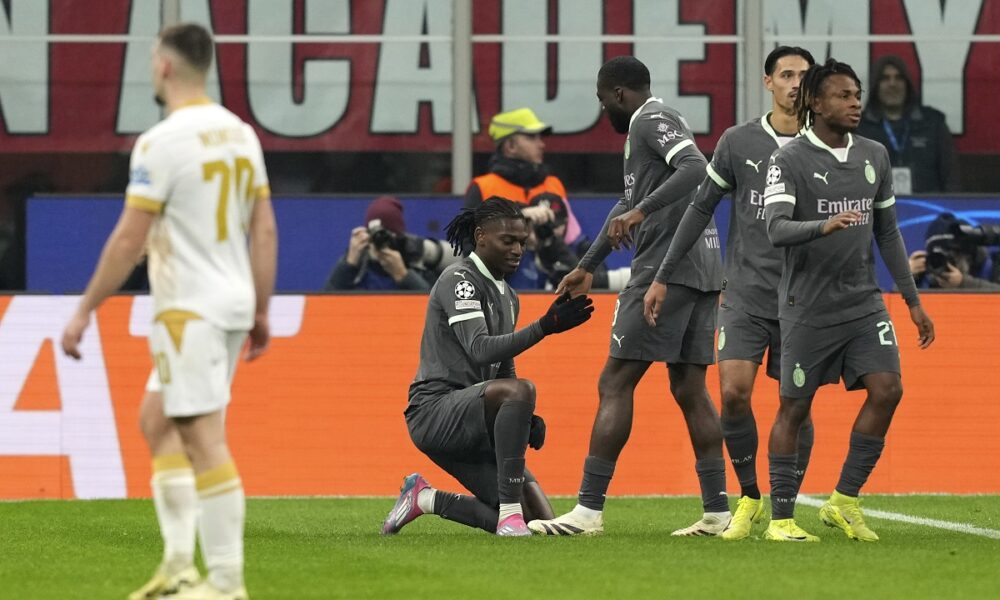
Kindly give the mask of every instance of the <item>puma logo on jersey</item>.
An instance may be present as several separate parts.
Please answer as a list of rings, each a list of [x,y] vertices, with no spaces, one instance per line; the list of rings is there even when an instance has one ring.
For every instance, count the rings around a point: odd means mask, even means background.
[[[755,172],[759,173],[759,165],[763,162],[762,160],[758,161],[755,163],[749,159],[746,159],[746,163],[744,164],[751,166],[755,169]]]
[[[453,273],[455,275],[462,278],[464,281],[466,277],[466,274],[463,272],[461,271],[457,271]]]
[[[622,340],[623,340],[625,336],[624,335],[620,337],[612,333],[612,337],[614,341],[618,344],[620,349],[622,346]]]
[[[814,172],[814,178],[817,179],[824,181],[824,183],[828,185],[827,176],[828,176],[828,172],[826,172],[822,175],[816,172]]]

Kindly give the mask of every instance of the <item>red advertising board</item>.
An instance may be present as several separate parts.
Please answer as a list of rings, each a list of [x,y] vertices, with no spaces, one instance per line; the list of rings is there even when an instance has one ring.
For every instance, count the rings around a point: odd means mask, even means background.
[[[447,151],[451,144],[451,0],[184,0],[181,19],[204,23],[220,36],[251,36],[221,41],[209,85],[212,95],[258,129],[266,149],[284,151]],[[474,2],[474,35],[505,35],[501,40],[479,39],[474,44],[474,98],[477,150],[490,149],[484,126],[495,112],[528,105],[555,128],[548,149],[559,152],[618,152],[622,141],[601,118],[593,87],[598,67],[611,56],[633,52],[651,68],[654,93],[685,114],[703,148],[711,148],[723,130],[735,122],[741,95],[761,93],[756,71],[741,82],[736,0],[481,0]],[[6,152],[85,152],[127,150],[136,136],[161,116],[153,100],[147,71],[150,44],[161,23],[160,0],[103,0],[99,6],[80,0],[11,0],[0,4],[0,147]],[[1000,95],[1000,43],[968,37],[1000,34],[1000,0],[972,0],[946,3],[897,0],[763,0],[765,42],[803,45],[820,58],[831,54],[854,65],[867,84],[869,62],[888,52],[904,57],[921,86],[926,103],[945,112],[961,153],[996,153],[1000,144],[989,128],[975,125],[992,122],[992,99]],[[84,34],[115,34],[117,41],[99,43],[58,37]],[[374,36],[359,44],[338,41],[351,35]],[[872,41],[868,35],[902,35],[890,41]],[[289,35],[315,36],[317,42],[288,40]],[[593,39],[600,36],[637,36],[632,39]],[[566,37],[556,42],[538,37],[556,34]]]

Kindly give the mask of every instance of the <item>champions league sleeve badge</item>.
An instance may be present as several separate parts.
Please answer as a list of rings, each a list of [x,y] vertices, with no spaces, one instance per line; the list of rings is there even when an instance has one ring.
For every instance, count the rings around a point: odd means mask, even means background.
[[[457,299],[466,300],[473,298],[476,294],[476,290],[472,283],[464,280],[458,282],[455,287],[455,295]]]

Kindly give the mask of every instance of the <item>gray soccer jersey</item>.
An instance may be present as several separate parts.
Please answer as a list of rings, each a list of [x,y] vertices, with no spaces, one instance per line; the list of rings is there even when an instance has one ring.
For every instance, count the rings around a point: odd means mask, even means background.
[[[729,306],[766,319],[778,319],[777,290],[782,270],[782,251],[773,246],[767,235],[763,199],[768,158],[782,144],[768,121],[769,114],[728,129],[719,140],[711,162],[706,168],[707,178],[698,191],[692,204],[679,226],[656,279],[666,284],[712,217],[717,206],[727,193],[732,197],[726,253],[723,301]]]
[[[886,149],[876,142],[849,134],[845,161],[810,130],[806,135],[791,141],[772,155],[767,171],[764,199],[769,237],[776,246],[785,246],[783,272],[779,287],[779,318],[820,328],[856,319],[885,309],[875,277],[872,244],[873,230],[883,257],[909,306],[919,302],[896,221],[891,169]],[[821,235],[823,222],[844,210],[861,212],[861,222],[826,236]]]
[[[635,249],[629,286],[646,286],[652,282],[686,207],[693,197],[694,189],[676,198],[661,197],[660,189],[677,170],[675,166],[684,156],[696,156],[704,163],[704,159],[692,140],[693,136],[684,119],[675,110],[664,105],[660,99],[650,98],[632,117],[624,149],[624,196],[612,212],[609,219],[637,207],[648,215],[634,234]],[[703,291],[718,291],[721,286],[721,261],[717,228],[713,220],[702,234],[701,241],[681,262],[668,281]],[[581,262],[581,266],[590,271],[604,260],[611,248],[606,239],[607,222],[601,235]]]
[[[515,333],[514,329],[519,313],[519,301],[516,292],[502,280],[495,280],[477,255],[473,254],[445,270],[431,289],[420,348],[420,365],[409,392],[410,404],[419,404],[429,398],[494,379],[514,376],[513,357],[544,337],[537,321]]]

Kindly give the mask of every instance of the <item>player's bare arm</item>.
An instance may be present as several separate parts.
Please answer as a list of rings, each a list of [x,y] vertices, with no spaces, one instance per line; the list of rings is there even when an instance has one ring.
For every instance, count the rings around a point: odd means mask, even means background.
[[[259,195],[255,202],[250,224],[250,259],[256,297],[256,306],[253,327],[250,331],[245,359],[249,361],[258,357],[266,351],[270,339],[268,316],[269,299],[273,293],[276,274],[277,232],[273,209],[269,193],[264,192]]]
[[[126,205],[115,228],[104,247],[96,269],[80,302],[78,309],[65,328],[62,339],[63,352],[75,359],[80,359],[79,343],[85,330],[89,326],[91,313],[109,296],[118,290],[141,259],[146,238],[154,218],[155,214]]]

